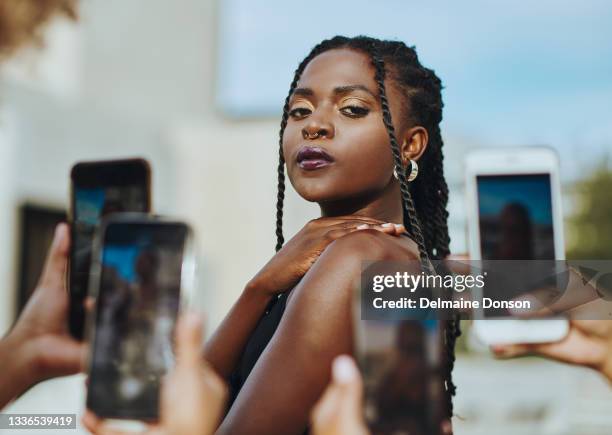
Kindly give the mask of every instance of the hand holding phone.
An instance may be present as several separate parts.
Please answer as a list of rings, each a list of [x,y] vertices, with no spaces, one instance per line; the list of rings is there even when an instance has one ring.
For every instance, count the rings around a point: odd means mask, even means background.
[[[470,255],[471,260],[496,261],[507,261],[510,266],[514,260],[520,260],[522,265],[534,264],[534,270],[542,266],[535,263],[565,259],[558,158],[552,149],[544,147],[524,147],[520,148],[495,148],[472,151],[466,158],[466,194],[467,200]],[[485,344],[557,341],[568,333],[568,321],[563,318],[520,320],[505,319],[501,320],[491,317],[484,320],[475,320],[474,325],[475,333]],[[490,315],[483,311],[477,317],[482,318]]]
[[[0,409],[37,383],[55,377],[76,374],[83,370],[84,345],[69,335],[66,325],[66,317],[68,309],[68,298],[65,287],[65,275],[69,249],[69,235],[68,226],[64,223],[57,225],[52,245],[48,252],[44,268],[37,285],[15,324],[7,335],[0,340]]]
[[[201,354],[203,332],[201,319],[193,313],[182,314],[177,324],[176,331],[176,342],[177,364],[170,374],[164,380],[161,393],[160,421],[149,426],[139,434],[143,435],[197,434],[202,435],[213,434],[219,424],[225,410],[228,393],[227,387],[211,366],[204,361]],[[113,424],[98,417],[92,411],[87,411],[83,419],[84,426],[93,434],[119,433],[109,427]]]

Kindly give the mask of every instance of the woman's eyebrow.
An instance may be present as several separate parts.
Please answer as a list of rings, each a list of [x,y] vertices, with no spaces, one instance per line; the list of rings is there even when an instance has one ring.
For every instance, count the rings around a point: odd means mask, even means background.
[[[312,89],[308,88],[296,88],[293,93],[293,95],[309,96],[313,96],[314,95],[314,91]]]
[[[341,95],[345,94],[350,93],[357,90],[363,91],[369,94],[374,98],[376,99],[377,98],[375,94],[369,89],[366,86],[362,85],[348,85],[344,86],[335,87],[332,92],[336,95]]]
[[[365,86],[357,84],[358,85],[348,85],[335,87],[333,90],[334,95],[342,95],[350,93],[356,91],[363,91],[369,94],[376,99],[377,97],[372,91]],[[293,93],[293,96],[299,95],[300,96],[314,96],[314,91],[310,88],[296,88]]]

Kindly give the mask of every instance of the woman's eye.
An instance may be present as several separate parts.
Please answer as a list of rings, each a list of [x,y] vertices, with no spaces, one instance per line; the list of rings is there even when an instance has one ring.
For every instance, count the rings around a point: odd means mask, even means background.
[[[348,105],[350,106],[345,106],[340,109],[341,112],[347,116],[352,117],[361,117],[366,116],[369,112],[370,110],[366,108],[358,106],[352,105]]]
[[[295,108],[291,110],[290,109],[289,115],[293,118],[301,118],[311,113],[311,110],[307,108],[303,107],[298,107],[300,108]]]

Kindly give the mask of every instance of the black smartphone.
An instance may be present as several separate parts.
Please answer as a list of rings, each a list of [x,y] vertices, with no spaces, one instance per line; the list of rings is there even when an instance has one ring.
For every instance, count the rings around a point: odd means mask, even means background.
[[[158,418],[160,379],[174,363],[173,332],[180,306],[188,297],[193,285],[193,258],[191,246],[191,231],[185,223],[162,221],[152,218],[124,215],[116,215],[103,225],[96,243],[92,266],[91,293],[95,298],[95,308],[88,320],[88,334],[91,338],[87,407],[102,418],[154,421]]]
[[[71,242],[69,277],[70,301],[69,328],[71,335],[82,340],[85,320],[84,300],[87,295],[93,238],[103,217],[118,212],[149,212],[151,207],[151,172],[149,164],[144,159],[128,159],[126,160],[80,162],[73,166],[71,173],[71,204],[70,211],[71,233]]]
[[[442,431],[445,418],[446,405],[442,365],[443,357],[441,322],[437,320],[364,320],[358,319],[356,327],[356,353],[364,381],[364,414],[372,435],[439,435]]]

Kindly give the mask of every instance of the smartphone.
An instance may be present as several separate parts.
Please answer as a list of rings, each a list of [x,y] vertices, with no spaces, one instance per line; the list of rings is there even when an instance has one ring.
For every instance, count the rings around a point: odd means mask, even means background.
[[[558,157],[553,149],[546,147],[518,147],[514,148],[494,148],[478,150],[469,153],[466,158],[465,175],[470,259],[478,261],[501,260],[507,261],[520,260],[532,260],[530,264],[565,259],[563,221]],[[486,319],[474,321],[474,331],[478,338],[487,344],[549,342],[560,340],[567,334],[569,326],[567,320],[561,317],[529,320],[501,319],[487,315],[484,311],[477,317]]]
[[[438,435],[442,433],[446,406],[442,365],[444,360],[441,322],[437,320],[356,320],[356,357],[362,373],[364,384],[364,415],[372,435]]]
[[[151,173],[149,164],[144,159],[129,159],[125,160],[81,162],[74,165],[71,172],[71,205],[70,209],[71,239],[69,274],[70,301],[69,328],[71,335],[78,339],[82,339],[85,319],[84,300],[88,290],[93,238],[103,217],[118,212],[149,212],[151,207]]]
[[[88,334],[91,344],[89,359],[89,382],[86,407],[99,416],[108,419],[154,421],[158,419],[160,379],[174,364],[173,331],[180,307],[189,301],[193,290],[195,270],[191,230],[184,222],[165,221],[143,215],[126,214],[108,218],[95,241],[90,292],[95,301],[95,308],[88,320]]]

